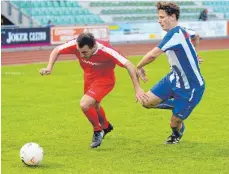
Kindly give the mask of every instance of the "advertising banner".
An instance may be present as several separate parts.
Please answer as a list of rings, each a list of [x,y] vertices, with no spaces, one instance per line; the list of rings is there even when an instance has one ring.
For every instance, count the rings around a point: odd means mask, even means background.
[[[110,30],[110,41],[113,42],[120,42],[127,41],[125,42],[137,41],[152,40],[157,39],[161,39],[163,30],[162,32],[160,25],[157,23],[119,23],[121,24],[116,24],[109,26]]]
[[[182,26],[191,29],[197,32],[200,36],[201,37],[222,37],[227,36],[227,21],[195,21],[197,22],[194,21],[190,22],[181,22],[179,23],[181,27]]]
[[[88,32],[92,33],[95,37],[97,39],[103,40],[105,41],[109,41],[109,30],[108,26],[81,26],[79,27],[52,27],[51,30],[51,44],[61,44],[78,37],[79,34],[83,32]]]
[[[110,42],[127,42],[142,41],[159,40],[163,38],[166,33],[166,32],[162,30],[161,26],[157,23],[156,22],[154,23],[123,23],[111,25],[109,26],[110,30]],[[186,28],[191,29],[192,29],[198,33],[201,37],[224,37],[228,35],[227,30],[228,26],[227,25],[227,21],[193,21],[185,22],[181,21],[183,22],[179,22],[179,25]]]
[[[16,28],[12,29],[1,29],[1,44],[2,48],[14,48],[28,46],[43,46],[50,45],[50,29],[48,28]]]

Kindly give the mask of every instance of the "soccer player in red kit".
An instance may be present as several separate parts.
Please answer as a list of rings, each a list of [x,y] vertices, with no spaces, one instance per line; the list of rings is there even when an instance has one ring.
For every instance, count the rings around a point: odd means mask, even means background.
[[[41,75],[46,75],[50,74],[57,59],[59,55],[64,54],[75,54],[78,59],[81,66],[84,71],[84,94],[80,102],[80,106],[82,110],[88,119],[91,123],[93,127],[94,132],[92,140],[91,147],[92,148],[98,147],[101,143],[104,136],[108,133],[113,130],[113,126],[109,123],[106,117],[104,110],[100,104],[103,98],[114,88],[115,82],[115,78],[114,69],[116,64],[127,69],[130,76],[132,80],[136,95],[136,99],[141,102],[147,99],[146,95],[140,87],[138,79],[134,65],[128,60],[123,56],[113,49],[109,43],[100,41],[95,39],[91,33],[82,33],[77,38],[55,48],[52,52],[50,56],[49,61],[47,68],[43,68],[39,71]]]

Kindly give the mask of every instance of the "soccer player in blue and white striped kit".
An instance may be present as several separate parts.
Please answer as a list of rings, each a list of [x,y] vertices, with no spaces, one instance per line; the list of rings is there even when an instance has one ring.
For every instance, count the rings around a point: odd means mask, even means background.
[[[173,113],[171,119],[170,126],[172,130],[172,134],[167,138],[166,144],[174,144],[178,143],[182,136],[185,128],[183,121],[188,118],[192,111],[200,101],[204,92],[205,87],[205,83],[200,71],[198,57],[194,46],[191,41],[193,33],[178,25],[178,21],[180,14],[180,7],[174,3],[166,2],[157,2],[158,17],[158,21],[163,30],[167,31],[167,33],[159,44],[144,56],[137,66],[137,73],[144,82],[148,81],[143,67],[148,64],[154,61],[158,56],[164,52],[166,53],[171,70],[167,75],[147,92],[148,99],[142,103],[143,107],[150,108],[171,109]]]

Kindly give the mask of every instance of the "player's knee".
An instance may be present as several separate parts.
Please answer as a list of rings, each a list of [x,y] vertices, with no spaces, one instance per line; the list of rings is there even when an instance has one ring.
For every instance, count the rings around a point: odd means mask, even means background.
[[[87,111],[90,107],[90,106],[86,101],[82,100],[80,102],[80,107],[83,111]]]

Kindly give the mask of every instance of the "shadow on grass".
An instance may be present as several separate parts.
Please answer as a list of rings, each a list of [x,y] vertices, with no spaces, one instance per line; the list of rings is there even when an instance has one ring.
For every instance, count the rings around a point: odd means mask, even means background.
[[[28,168],[32,170],[41,169],[53,169],[62,168],[65,166],[63,164],[55,163],[49,163],[47,164],[42,164],[35,166],[30,166],[23,164],[22,164],[24,168]]]

